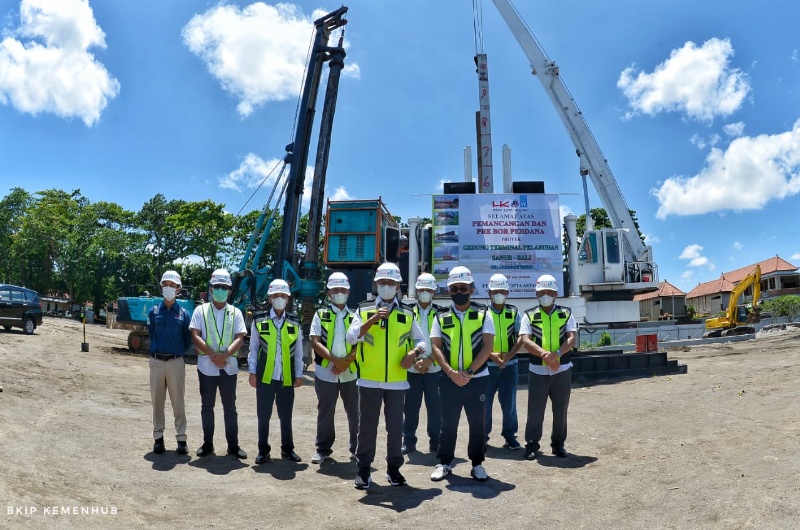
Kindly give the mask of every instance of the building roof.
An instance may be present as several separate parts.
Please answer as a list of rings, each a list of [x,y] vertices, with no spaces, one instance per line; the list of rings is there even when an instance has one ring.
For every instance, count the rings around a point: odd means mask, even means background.
[[[735,284],[728,280],[723,275],[719,278],[711,281],[699,284],[689,292],[686,296],[687,299],[696,298],[703,296],[725,292],[732,292],[735,286]]]
[[[797,267],[777,256],[772,257],[755,264],[748,265],[727,273],[722,273],[719,278],[711,281],[699,284],[686,295],[687,299],[696,298],[703,296],[725,292],[732,292],[735,286],[753,271],[756,265],[760,265],[762,277],[778,272],[787,271],[796,271]]]
[[[777,256],[769,258],[758,263],[761,269],[762,277],[776,272],[787,271],[797,271],[797,267]],[[751,264],[727,273],[723,273],[724,277],[735,284],[739,282],[752,272],[756,264]]]
[[[684,296],[687,294],[685,293],[673,285],[666,281],[664,281],[659,283],[659,289],[653,292],[640,294],[634,296],[634,301],[640,301],[663,297]]]

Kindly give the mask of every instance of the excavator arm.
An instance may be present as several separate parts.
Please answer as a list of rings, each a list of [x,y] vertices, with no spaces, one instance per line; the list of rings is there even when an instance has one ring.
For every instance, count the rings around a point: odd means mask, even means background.
[[[706,320],[706,329],[722,331],[740,327],[748,323],[747,318],[743,319],[739,318],[738,310],[739,306],[738,302],[741,296],[752,286],[753,290],[752,305],[755,309],[760,300],[760,290],[761,270],[759,265],[756,265],[755,269],[747,276],[735,286],[730,295],[728,306],[725,315],[717,318],[710,318]],[[743,327],[742,332],[747,332]],[[705,336],[713,336],[708,333]]]

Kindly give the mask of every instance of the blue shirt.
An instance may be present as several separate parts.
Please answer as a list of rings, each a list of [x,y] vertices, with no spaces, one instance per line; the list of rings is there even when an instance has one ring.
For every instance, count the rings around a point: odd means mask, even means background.
[[[172,354],[182,357],[191,345],[191,335],[189,327],[190,321],[190,316],[187,311],[176,302],[169,308],[162,302],[150,309],[148,316],[148,332],[150,339],[150,353],[156,353]]]

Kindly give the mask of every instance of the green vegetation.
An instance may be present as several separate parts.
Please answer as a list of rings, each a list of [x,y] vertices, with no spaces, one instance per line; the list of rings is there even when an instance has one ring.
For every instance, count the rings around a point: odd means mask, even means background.
[[[800,295],[784,295],[773,299],[762,301],[760,305],[760,313],[770,313],[774,318],[783,316],[787,317],[789,322],[793,322],[800,314]]]
[[[156,295],[158,280],[165,269],[176,269],[181,274],[185,288],[204,287],[212,270],[221,266],[237,272],[260,211],[256,210],[240,216],[225,212],[225,205],[208,200],[196,202],[169,200],[157,193],[136,212],[127,210],[114,203],[92,202],[77,190],[70,192],[52,189],[32,193],[14,187],[0,202],[0,281],[29,287],[44,295],[70,296],[78,302],[91,301],[98,307],[120,296],[138,295],[145,289]],[[274,263],[280,237],[281,218],[278,214],[260,263],[249,267],[263,267]],[[300,223],[298,241],[305,242],[308,222],[305,214]]]

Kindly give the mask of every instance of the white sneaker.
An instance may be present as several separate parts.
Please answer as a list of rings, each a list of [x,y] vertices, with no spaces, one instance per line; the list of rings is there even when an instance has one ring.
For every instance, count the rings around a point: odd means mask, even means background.
[[[315,464],[319,464],[326,460],[330,458],[330,456],[328,455],[323,455],[317,452],[313,455],[311,459],[311,463]]]
[[[472,468],[471,475],[475,480],[480,481],[485,481],[489,478],[487,473],[482,465],[477,465]]]
[[[435,468],[431,475],[431,481],[441,481],[450,474],[452,470],[450,466],[442,464],[437,464]]]

